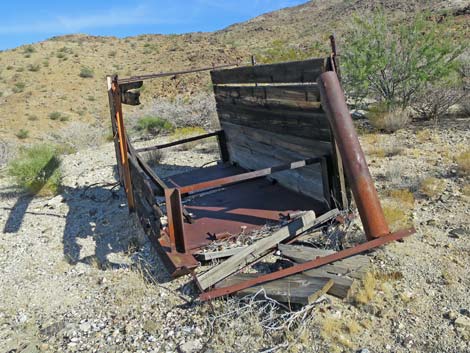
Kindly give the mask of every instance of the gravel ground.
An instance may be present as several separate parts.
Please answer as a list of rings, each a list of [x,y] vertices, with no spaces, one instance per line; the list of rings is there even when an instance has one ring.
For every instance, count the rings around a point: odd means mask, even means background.
[[[30,198],[15,191],[7,178],[0,179],[1,196],[0,219],[3,231],[0,237],[0,352],[285,352],[353,352],[359,350],[373,352],[470,352],[470,279],[469,210],[468,197],[461,192],[469,177],[460,175],[453,159],[457,149],[468,148],[468,119],[460,125],[441,127],[427,139],[417,138],[417,132],[405,131],[390,135],[381,135],[371,144],[365,134],[362,139],[380,194],[402,183],[412,183],[431,175],[445,180],[446,190],[434,198],[423,197],[417,190],[412,216],[418,233],[402,242],[389,245],[371,255],[376,278],[369,300],[360,304],[354,296],[342,301],[328,296],[310,308],[303,324],[290,330],[276,330],[266,325],[265,316],[255,308],[248,311],[241,301],[216,300],[212,306],[191,301],[195,292],[188,276],[171,281],[133,217],[129,217],[122,191],[114,187],[114,151],[111,144],[63,157],[64,191],[54,198]],[[190,152],[173,151],[166,154],[161,162],[166,175],[192,167],[198,167],[215,159],[215,153],[209,148]],[[381,144],[399,146],[400,153],[389,157],[376,157],[372,150]]]

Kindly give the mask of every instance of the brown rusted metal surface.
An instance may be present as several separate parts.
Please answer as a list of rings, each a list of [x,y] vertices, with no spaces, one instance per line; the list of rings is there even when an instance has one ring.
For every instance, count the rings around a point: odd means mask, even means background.
[[[347,106],[344,94],[337,76],[335,72],[326,72],[320,75],[318,82],[320,88],[322,105],[328,116],[333,133],[342,158],[346,174],[356,202],[359,213],[367,238],[371,239],[384,236],[390,233],[389,228],[384,216],[377,192],[368,168],[367,163],[355,130],[352,119]]]
[[[184,233],[183,206],[182,208],[180,191],[176,188],[172,188],[168,189],[165,189],[165,196],[167,212],[168,222],[168,231],[169,233],[171,246],[175,248],[179,252],[185,253],[187,250],[186,241]]]
[[[184,235],[189,252],[194,252],[224,234],[236,235],[262,228],[267,224],[275,224],[287,218],[288,214],[301,210],[315,209],[319,215],[326,211],[325,204],[301,194],[295,193],[265,178],[260,178],[199,194],[187,196],[184,200],[184,209],[192,214],[192,224],[184,222]],[[228,176],[239,173],[244,170],[238,167],[227,165],[212,166],[176,175],[166,179],[169,185],[178,185],[181,189],[186,185],[199,181],[211,180],[220,176]]]
[[[118,83],[118,77],[114,76],[112,80],[111,87],[113,98],[113,108],[114,118],[116,123],[119,143],[120,155],[120,163],[123,176],[125,190],[128,202],[129,211],[133,211],[135,207],[134,197],[132,187],[132,183],[130,173],[128,158],[128,154],[127,137],[124,124],[123,117],[121,99],[121,95]]]
[[[379,238],[371,240],[351,248],[343,250],[327,256],[317,258],[313,260],[264,275],[233,285],[226,287],[219,288],[203,293],[199,297],[199,299],[204,301],[209,300],[223,296],[260,284],[319,267],[366,251],[383,245],[390,242],[398,240],[415,233],[415,229],[411,228],[406,230],[402,230],[395,233],[389,234]]]

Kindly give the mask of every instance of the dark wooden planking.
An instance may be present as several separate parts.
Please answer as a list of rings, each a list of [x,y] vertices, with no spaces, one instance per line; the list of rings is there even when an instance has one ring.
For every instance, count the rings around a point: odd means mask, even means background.
[[[236,163],[246,169],[259,169],[268,167],[305,158],[311,156],[315,157],[315,153],[308,154],[300,154],[294,151],[282,148],[276,145],[272,145],[259,142],[247,135],[239,132],[235,129],[227,129],[226,133],[230,158],[231,161]],[[293,170],[285,171],[274,173],[270,177],[289,189],[302,193],[319,200],[323,200],[324,196],[322,175],[320,163]]]
[[[303,83],[312,82],[316,82],[316,80],[323,70],[324,62],[324,58],[317,58],[308,60],[288,62],[275,64],[250,66],[240,67],[232,69],[216,70],[211,71],[212,83],[215,84],[254,83],[295,83],[299,82]]]
[[[370,264],[370,260],[368,256],[362,255],[357,255],[326,265],[319,267],[318,269],[332,274],[343,275],[347,275],[354,278],[362,278]],[[320,249],[302,246],[279,244],[278,248],[283,256],[296,262],[297,263],[301,263],[309,261],[319,257],[328,255],[335,252],[331,250]]]
[[[334,284],[333,280],[326,278],[317,278],[306,276],[299,274],[249,288],[243,290],[236,293],[236,295],[242,297],[248,295],[253,295],[263,290],[268,297],[280,302],[305,305],[313,302],[318,299],[321,295],[326,294]],[[236,274],[222,281],[215,287],[223,287],[235,284],[252,278],[256,278],[260,274],[249,273],[244,274]]]
[[[313,85],[279,86],[218,86],[215,90],[215,98],[217,102],[229,104],[242,104],[250,106],[257,105],[261,105],[267,108],[274,109],[294,109],[302,111],[307,111],[318,112],[321,106],[319,90],[317,84]]]
[[[314,270],[309,270],[302,273],[303,275],[308,276],[313,278],[332,279],[334,282],[333,286],[329,289],[327,293],[337,297],[343,299],[348,295],[349,290],[354,282],[354,279],[344,276],[340,276],[316,269],[312,269]]]
[[[221,125],[224,130],[225,134],[236,135],[236,134],[243,135],[251,139],[269,146],[275,146],[296,153],[300,156],[311,157],[327,155],[331,155],[332,151],[332,146],[330,142],[318,141],[310,139],[292,136],[286,133],[274,133],[262,129],[233,124],[228,122],[221,122]]]
[[[227,104],[218,102],[217,107],[220,123],[226,122],[261,129],[272,132],[282,134],[286,133],[292,136],[330,142],[331,140],[329,124],[326,116],[324,112],[313,113],[294,110],[283,110],[279,109],[271,110],[261,106],[252,106]]]

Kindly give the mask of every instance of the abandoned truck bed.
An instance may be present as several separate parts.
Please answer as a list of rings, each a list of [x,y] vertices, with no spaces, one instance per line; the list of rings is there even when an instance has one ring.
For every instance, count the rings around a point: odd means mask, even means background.
[[[332,54],[328,57],[285,63],[227,68],[233,65],[141,76],[121,79],[116,76],[108,77],[108,93],[119,177],[126,194],[130,212],[136,212],[143,227],[172,275],[177,276],[188,273],[198,266],[201,252],[213,242],[273,226],[273,233],[252,244],[225,254],[229,259],[194,278],[202,292],[200,299],[206,300],[235,292],[245,293],[250,288],[269,281],[274,293],[280,292],[273,281],[287,277],[288,286],[299,280],[302,288],[321,293],[328,291],[344,294],[344,279],[323,275],[305,282],[302,276],[313,269],[349,257],[363,264],[357,254],[411,234],[413,230],[390,233],[347,108],[339,80],[339,67],[332,38]],[[143,80],[188,74],[210,70],[220,126],[220,130],[174,142],[136,149],[127,138],[123,116],[123,104],[137,105]],[[328,252],[294,261],[294,265],[269,274],[236,274],[241,270],[282,245],[293,241],[302,234],[332,223],[344,222],[350,215],[351,193],[354,197],[368,242],[337,252]],[[214,165],[163,178],[146,163],[141,153],[168,148],[189,142],[216,137],[221,159]],[[312,300],[312,294],[301,297],[300,302]]]

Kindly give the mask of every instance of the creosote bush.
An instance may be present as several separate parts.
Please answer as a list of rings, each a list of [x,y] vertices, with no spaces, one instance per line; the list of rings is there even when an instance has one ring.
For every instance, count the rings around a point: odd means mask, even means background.
[[[450,37],[451,31],[450,20],[445,20],[440,23],[436,23],[425,13],[409,20],[405,20],[395,23],[387,17],[383,11],[378,11],[370,16],[362,14],[355,17],[353,26],[344,40],[345,46],[342,55],[343,81],[348,92],[356,98],[364,98],[369,97],[385,102],[390,106],[408,107],[416,95],[425,85],[434,83],[447,77],[457,71],[459,64],[456,59],[462,51],[462,47],[454,45]]]
[[[170,132],[174,130],[174,126],[167,120],[159,117],[149,116],[145,116],[147,117],[140,118],[137,122],[136,126],[136,130],[142,132],[154,135],[161,133],[166,133]]]
[[[56,112],[52,112],[49,114],[49,118],[52,120],[57,120],[61,119],[62,115],[62,113],[55,111]]]
[[[83,78],[90,78],[94,77],[94,72],[91,68],[83,66],[80,71],[79,76]]]
[[[418,93],[412,103],[412,106],[420,118],[427,120],[432,120],[436,122],[449,111],[450,107],[460,102],[464,98],[464,93],[461,89],[444,84],[434,85],[430,86]]]
[[[57,193],[60,186],[61,178],[59,153],[56,148],[50,145],[43,144],[37,145],[20,150],[19,156],[8,164],[8,174],[14,178],[18,186],[29,193],[35,195],[53,195]]]
[[[24,139],[28,137],[29,135],[29,131],[25,129],[20,129],[16,134],[17,138],[22,139]]]

